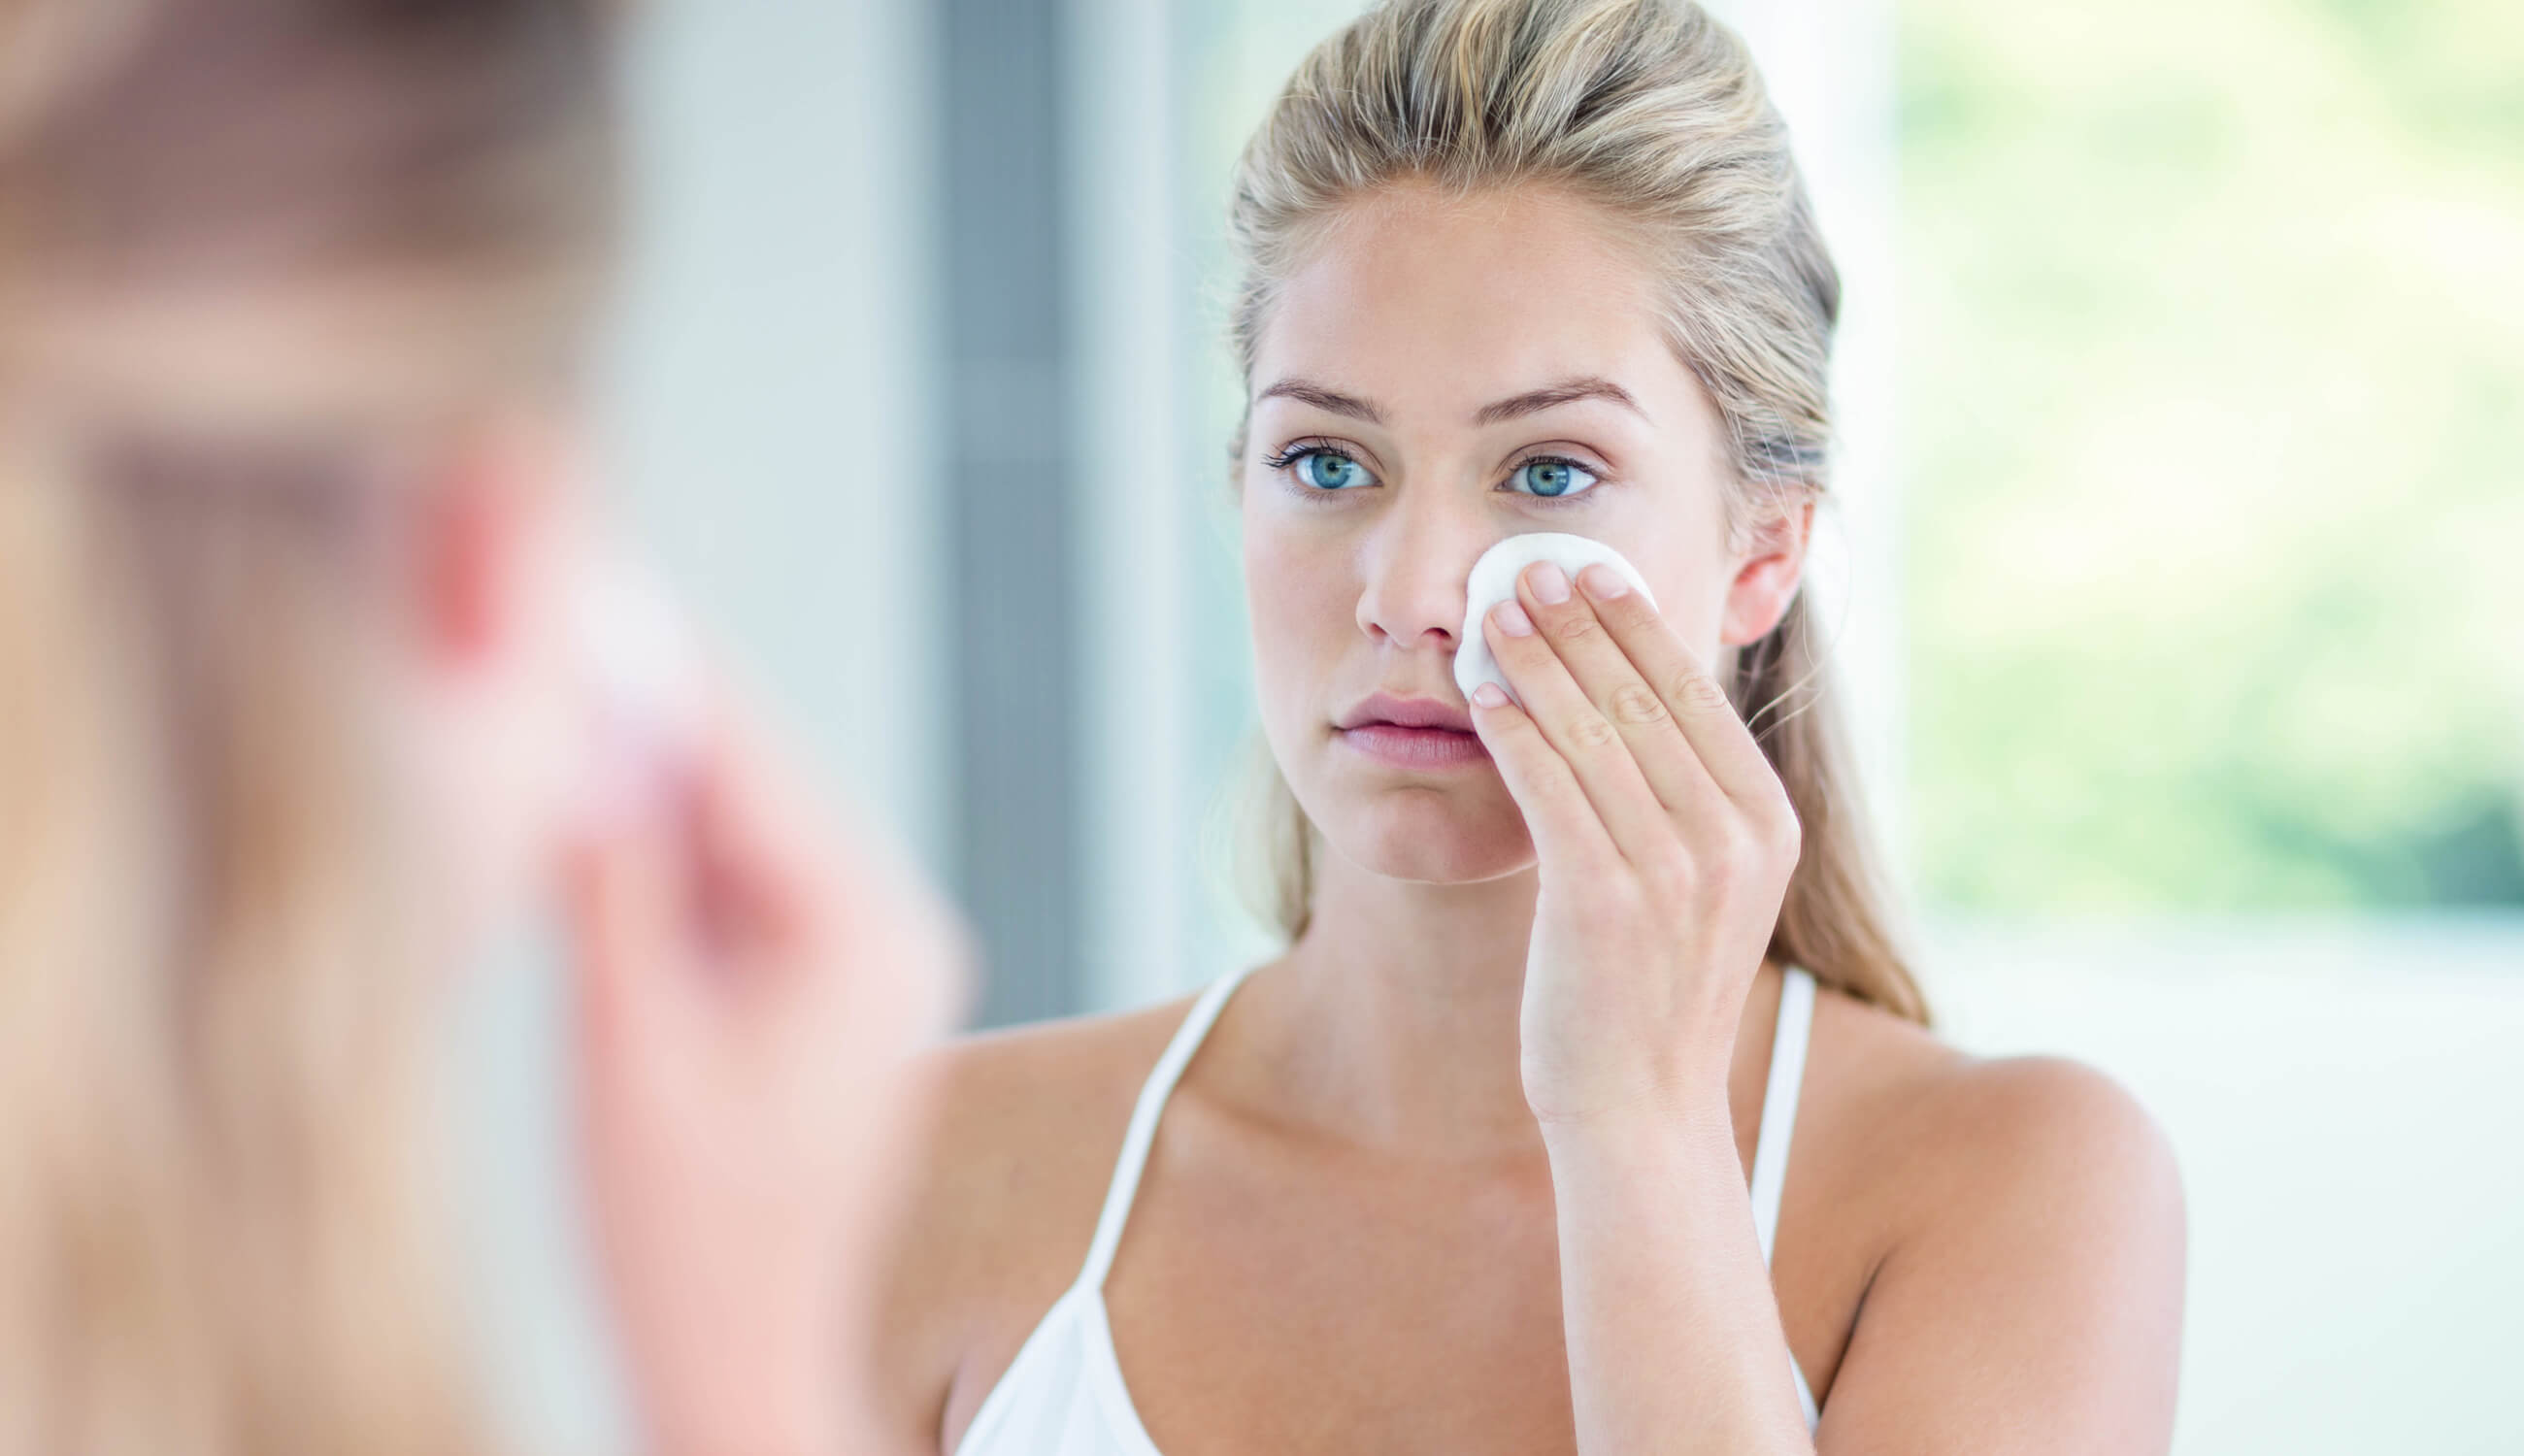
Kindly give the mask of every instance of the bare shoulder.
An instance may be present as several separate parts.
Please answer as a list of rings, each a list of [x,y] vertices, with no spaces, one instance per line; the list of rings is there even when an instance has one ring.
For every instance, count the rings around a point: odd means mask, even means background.
[[[1814,1120],[1799,1115],[1801,1171],[1791,1176],[1780,1235],[1783,1251],[1802,1231],[1806,1259],[1794,1298],[1782,1297],[1792,1338],[1843,1440],[1889,1449],[1983,1448],[2001,1431],[2015,1448],[2129,1452],[2166,1449],[2178,1377],[2187,1237],[2180,1178],[2168,1138],[2133,1094],[2099,1070],[2062,1057],[1974,1058],[1917,1026],[1837,995],[1819,998],[1807,1085]]]
[[[2134,1095],[2100,1070],[2061,1057],[1973,1058],[1914,1024],[1837,995],[1820,998],[1807,1083],[1813,1122],[1801,1110],[1798,1153],[1813,1156],[1790,1181],[1781,1247],[1803,1228],[1809,1264],[1807,1349],[1846,1426],[1964,1436],[2000,1426],[2050,1431],[2060,1449],[2160,1450],[2169,1423],[2181,1320],[2186,1234],[2181,1183],[2169,1140]]]
[[[1981,1059],[1965,1053],[1918,1025],[1839,995],[1819,997],[1809,1085],[1836,1143],[1877,1150],[1862,1169],[1904,1190],[1895,1218],[1951,1223],[1964,1208],[2030,1212],[2042,1208],[2086,1219],[2118,1214],[2159,1220],[2169,1210],[2178,1229],[2181,1194],[2171,1144],[2137,1097],[2101,1070],[2054,1055]]]
[[[964,1037],[936,1048],[923,1069],[934,1098],[936,1129],[927,1156],[930,1189],[953,1201],[930,1212],[988,1223],[1037,1224],[1072,1183],[1092,1184],[1092,1203],[1098,1203],[1138,1092],[1186,1012],[1179,1001],[1123,1013],[1066,1019]]]
[[[882,1350],[890,1388],[922,1391],[932,1413],[966,1359],[997,1332],[1028,1330],[1073,1279],[1083,1262],[1138,1092],[1186,1012],[1181,1000],[1123,1013],[1071,1018],[958,1038],[928,1052],[919,1069],[930,1126],[913,1164],[885,1303]]]

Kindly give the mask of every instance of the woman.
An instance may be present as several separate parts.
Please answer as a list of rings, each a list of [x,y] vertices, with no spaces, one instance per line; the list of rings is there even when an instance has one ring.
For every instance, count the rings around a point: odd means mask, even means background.
[[[0,10],[0,1452],[304,1453],[485,1451],[420,1127],[445,994],[486,928],[542,898],[561,907],[577,949],[579,1100],[597,1241],[637,1413],[659,1451],[866,1452],[864,1263],[889,1215],[896,1065],[945,1011],[958,933],[891,860],[838,844],[801,800],[799,771],[724,692],[675,699],[670,645],[642,637],[638,602],[579,623],[614,598],[580,460],[578,365],[612,231],[608,23],[598,0],[78,0]]]
[[[2054,1061],[1973,1061],[1939,1043],[1891,937],[1800,578],[1826,460],[1826,364],[1838,288],[1773,112],[1737,39],[1684,0],[1388,0],[1308,57],[1244,153],[1233,199],[1245,271],[1234,327],[1249,404],[1237,467],[1259,703],[1285,815],[1273,840],[1286,953],[1192,1002],[972,1041],[941,1061],[945,1128],[888,1319],[898,1432],[962,1456],[1358,1452],[2154,1451],[2168,1443],[2181,1304],[2184,1219],[2164,1141],[2125,1094],[2089,1070]],[[1480,626],[1518,700],[1453,689],[1470,564],[1501,537],[1541,530],[1595,536],[1640,567],[1662,611],[1609,574],[1533,566]]]

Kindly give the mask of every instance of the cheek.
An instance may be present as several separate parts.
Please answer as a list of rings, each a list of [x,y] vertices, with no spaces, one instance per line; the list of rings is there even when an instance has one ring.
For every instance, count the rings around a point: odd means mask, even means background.
[[[1293,694],[1304,692],[1327,673],[1331,662],[1349,643],[1357,592],[1348,570],[1348,556],[1333,539],[1305,530],[1268,510],[1247,507],[1243,513],[1243,561],[1247,611],[1266,719]],[[1286,704],[1311,710],[1313,704]]]
[[[1724,530],[1714,510],[1676,510],[1660,501],[1660,508],[1601,533],[1637,566],[1650,585],[1659,612],[1691,649],[1705,656],[1716,650],[1731,582],[1731,562],[1724,549]]]
[[[1649,575],[1661,616],[1694,653],[1706,658],[1718,646],[1719,631],[1727,596],[1727,585],[1723,562],[1693,559],[1662,577]]]

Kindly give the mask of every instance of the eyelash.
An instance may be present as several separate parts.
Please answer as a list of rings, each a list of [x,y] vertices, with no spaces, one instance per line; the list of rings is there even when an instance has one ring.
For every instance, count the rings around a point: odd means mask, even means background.
[[[1593,484],[1574,495],[1543,496],[1528,492],[1510,492],[1551,507],[1562,507],[1584,501],[1609,483],[1606,472],[1581,461],[1561,455],[1537,454],[1517,460],[1507,466],[1507,474],[1512,477],[1517,471],[1535,464],[1561,464],[1585,473],[1593,478]]]
[[[1508,492],[1555,509],[1581,503],[1610,482],[1606,472],[1588,462],[1566,456],[1544,453],[1515,459],[1505,468],[1504,474],[1511,477],[1519,470],[1533,464],[1564,464],[1594,477],[1595,483],[1578,494],[1553,497],[1527,492]],[[1285,475],[1299,461],[1313,455],[1327,454],[1357,461],[1358,457],[1352,452],[1323,439],[1301,439],[1263,459],[1263,465]],[[1349,492],[1312,488],[1297,483],[1292,488],[1299,497],[1319,504]]]
[[[1280,452],[1265,458],[1262,463],[1271,469],[1284,471],[1293,466],[1297,461],[1315,454],[1332,454],[1354,460],[1355,456],[1324,440],[1302,439],[1292,443]]]

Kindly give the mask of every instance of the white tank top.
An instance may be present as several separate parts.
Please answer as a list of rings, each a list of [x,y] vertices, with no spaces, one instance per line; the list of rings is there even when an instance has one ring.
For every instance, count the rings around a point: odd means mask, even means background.
[[[1198,998],[1149,1075],[1136,1105],[1090,1249],[1078,1278],[1045,1314],[982,1404],[956,1448],[956,1456],[1162,1456],[1138,1416],[1118,1362],[1102,1291],[1167,1098],[1243,974],[1240,970],[1214,983]],[[1811,1025],[1816,983],[1802,967],[1786,971],[1749,1189],[1763,1258],[1771,1259]],[[1795,1387],[1810,1430],[1820,1421],[1810,1386],[1790,1355]]]

